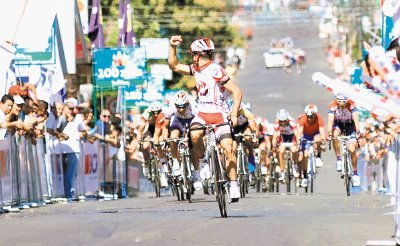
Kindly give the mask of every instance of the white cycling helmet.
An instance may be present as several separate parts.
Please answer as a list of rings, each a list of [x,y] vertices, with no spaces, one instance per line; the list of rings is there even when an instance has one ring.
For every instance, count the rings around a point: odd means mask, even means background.
[[[192,53],[209,54],[213,52],[215,48],[213,42],[210,38],[202,38],[195,40],[190,46],[190,52]]]
[[[150,111],[154,112],[158,112],[162,111],[162,104],[158,101],[153,101],[150,105]]]
[[[279,121],[285,121],[289,119],[289,115],[290,116],[288,111],[284,109],[281,109],[277,112],[276,117]]]
[[[182,106],[189,103],[189,96],[186,91],[180,90],[180,92],[179,90],[175,96],[174,101],[175,99],[175,105],[178,106]]]
[[[317,112],[317,106],[313,104],[310,104],[306,106],[304,111],[307,116],[312,116],[316,114]]]
[[[340,93],[337,93],[336,95],[336,99],[339,100],[348,100],[348,98],[344,95]]]

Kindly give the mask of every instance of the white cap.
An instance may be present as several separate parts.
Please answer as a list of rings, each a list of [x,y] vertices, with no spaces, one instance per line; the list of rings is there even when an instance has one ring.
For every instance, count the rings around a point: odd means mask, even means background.
[[[77,99],[73,98],[69,98],[66,100],[66,104],[71,104],[72,107],[77,107],[78,103]]]
[[[15,95],[13,96],[14,104],[20,105],[21,104],[25,104],[25,102],[22,97],[18,95]]]

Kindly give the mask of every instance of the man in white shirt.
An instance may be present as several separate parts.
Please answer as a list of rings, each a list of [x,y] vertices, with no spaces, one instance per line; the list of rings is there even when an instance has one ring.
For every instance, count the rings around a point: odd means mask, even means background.
[[[60,135],[60,152],[64,155],[63,162],[65,172],[64,175],[64,187],[65,197],[68,199],[75,199],[75,191],[74,187],[75,179],[77,174],[77,170],[79,162],[80,148],[80,141],[81,133],[85,132],[85,126],[83,122],[80,117],[77,117],[75,108],[77,105],[70,101],[67,101],[64,110],[64,114],[66,122],[66,125],[62,131],[62,135]]]

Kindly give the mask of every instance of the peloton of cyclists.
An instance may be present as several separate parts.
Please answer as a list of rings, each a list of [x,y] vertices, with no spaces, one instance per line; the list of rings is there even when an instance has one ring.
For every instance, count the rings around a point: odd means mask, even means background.
[[[357,164],[358,158],[356,154],[357,144],[357,138],[360,137],[360,129],[359,116],[358,111],[353,101],[349,99],[342,94],[336,94],[336,99],[330,103],[329,107],[328,120],[328,139],[333,139],[333,145],[336,156],[337,156],[336,169],[339,173],[342,169],[342,162],[340,148],[340,143],[336,138],[340,135],[350,136],[352,137],[348,142],[348,149],[351,155],[351,160],[353,168],[352,183],[355,187],[360,185],[360,178],[357,172]]]
[[[179,62],[176,51],[176,47],[181,44],[183,40],[181,36],[172,36],[170,39],[170,48],[168,62],[170,69],[181,74],[195,76],[198,93],[198,111],[191,123],[191,129],[195,129],[202,124],[217,124],[228,123],[228,116],[233,126],[237,125],[238,112],[242,97],[242,93],[240,89],[221,66],[213,63],[212,58],[214,47],[212,40],[208,38],[201,38],[194,41],[190,46],[190,52],[192,55],[192,65],[186,65]],[[235,151],[233,149],[233,141],[231,135],[231,129],[229,125],[223,125],[215,129],[217,138],[224,152],[227,159],[227,172],[230,178],[229,191],[232,202],[238,202],[240,195],[240,190],[237,181],[237,167]],[[196,177],[200,177],[199,162],[201,162],[202,166],[206,166],[207,162],[203,140],[204,132],[200,130],[190,131],[190,136],[193,146],[193,161]],[[232,94],[233,104],[231,112],[227,112],[225,102],[229,94]]]
[[[323,117],[317,112],[317,106],[313,104],[310,104],[305,107],[304,114],[300,115],[298,121],[298,133],[301,137],[301,145],[299,153],[299,169],[301,181],[301,187],[308,187],[308,180],[307,169],[309,153],[308,150],[311,143],[307,141],[314,141],[313,145],[315,150],[317,150],[316,159],[316,167],[322,167],[323,165],[321,158],[321,151],[325,151],[325,129]]]

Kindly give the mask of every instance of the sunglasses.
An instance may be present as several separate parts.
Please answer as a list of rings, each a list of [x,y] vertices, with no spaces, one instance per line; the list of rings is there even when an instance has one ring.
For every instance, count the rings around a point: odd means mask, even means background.
[[[107,118],[111,116],[109,115],[103,115],[103,117]]]
[[[187,108],[188,106],[188,104],[185,104],[181,105],[175,104],[176,108],[183,109],[183,108]]]
[[[347,100],[337,100],[338,103],[347,103]]]

